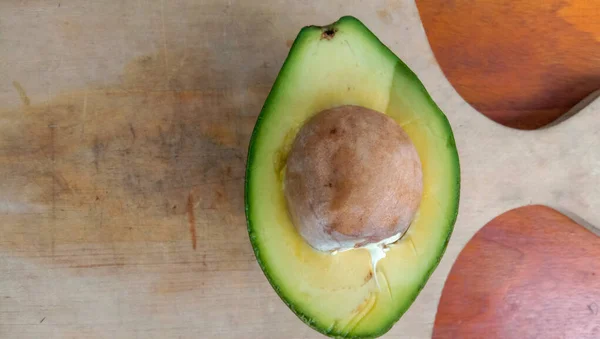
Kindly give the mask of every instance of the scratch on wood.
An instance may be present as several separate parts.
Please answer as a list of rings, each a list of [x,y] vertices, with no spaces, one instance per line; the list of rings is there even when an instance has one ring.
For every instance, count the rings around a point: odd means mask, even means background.
[[[94,167],[95,165],[96,172],[99,172],[99,165],[105,146],[104,144],[100,142],[100,140],[96,137],[93,144],[92,148]]]
[[[115,263],[97,264],[77,265],[71,266],[68,268],[81,269],[95,268],[106,267],[122,267],[126,265],[124,263],[114,262]]]
[[[191,192],[188,196],[187,207],[187,211],[189,226],[190,234],[192,241],[192,247],[195,251],[196,250],[197,244],[195,219],[194,210],[194,198],[192,193]]]
[[[85,134],[85,123],[87,116],[87,109],[88,95],[88,91],[85,91],[84,95],[83,102],[82,119],[81,132],[80,138],[83,139]]]
[[[69,193],[73,192],[68,182],[61,173],[54,172],[53,174],[54,178],[53,179],[58,186],[58,187],[61,191],[62,192]]]
[[[102,203],[101,205],[99,222],[99,226],[101,229],[104,225],[103,221],[104,215],[104,209]],[[110,243],[113,245],[113,255],[116,251],[114,247],[114,243]]]
[[[162,25],[163,47],[164,54],[165,70],[165,76],[168,82],[169,74],[168,54],[167,51],[167,40],[165,23],[164,6],[164,0],[161,0],[161,17]]]
[[[26,93],[26,92],[20,83],[16,81],[13,81],[12,83],[14,88],[16,89],[24,106],[28,107],[29,105],[30,107],[30,100]]]
[[[51,154],[51,160],[52,182],[51,192],[52,196],[51,198],[52,200],[51,225],[51,255],[54,256],[55,252],[55,247],[56,213],[56,188],[57,182],[55,160],[55,132],[56,126],[53,122],[47,126],[50,130]]]
[[[41,323],[39,324],[43,323],[46,318],[47,317],[43,317],[40,321],[39,323]]]
[[[136,133],[134,128],[132,124],[130,122],[129,125],[130,132],[133,138],[133,141],[137,140],[136,139]]]

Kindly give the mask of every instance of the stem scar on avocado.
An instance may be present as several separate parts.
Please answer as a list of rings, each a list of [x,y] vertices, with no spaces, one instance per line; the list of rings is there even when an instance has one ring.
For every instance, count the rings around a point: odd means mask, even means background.
[[[357,18],[346,16],[328,26],[306,26],[298,34],[258,117],[249,146],[246,174],[245,199],[248,232],[258,263],[272,286],[285,304],[310,327],[331,337],[354,338],[373,338],[384,334],[395,324],[411,305],[439,263],[452,232],[458,211],[460,184],[459,158],[451,127],[445,115],[433,101],[416,75],[366,27]]]
[[[324,27],[322,31],[323,31],[322,35],[321,36],[322,39],[330,40],[334,37],[337,30],[335,27]]]

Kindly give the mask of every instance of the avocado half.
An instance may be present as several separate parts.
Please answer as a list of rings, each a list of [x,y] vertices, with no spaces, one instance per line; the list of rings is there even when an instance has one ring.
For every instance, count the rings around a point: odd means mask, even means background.
[[[459,159],[451,127],[446,117],[433,101],[416,75],[366,27],[357,18],[346,16],[331,25],[304,27],[296,38],[258,118],[250,141],[246,172],[245,203],[249,237],[259,264],[273,288],[293,312],[307,324],[322,333],[331,337],[360,338],[376,337],[386,333],[411,305],[438,264],[447,246],[458,213],[460,182]],[[390,245],[385,257],[377,263],[374,280],[370,253],[365,249],[348,250],[334,255],[315,250],[301,237],[292,223],[286,204],[283,188],[286,159],[296,135],[305,122],[320,111],[343,105],[358,105],[386,114],[400,125],[414,144],[421,162],[423,177],[423,194],[419,207],[408,231],[395,243]]]

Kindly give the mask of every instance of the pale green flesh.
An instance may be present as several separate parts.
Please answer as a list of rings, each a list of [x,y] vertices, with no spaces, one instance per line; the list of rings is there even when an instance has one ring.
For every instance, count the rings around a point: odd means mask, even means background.
[[[322,39],[322,29],[318,27],[305,27],[298,36],[262,111],[253,135],[249,152],[246,185],[246,209],[250,236],[257,258],[269,280],[280,296],[302,319],[321,332],[332,336],[355,337],[371,337],[383,334],[393,325],[412,303],[439,261],[451,233],[458,209],[460,172],[457,153],[449,122],[433,102],[415,75],[364,26],[355,18],[345,17],[330,26],[337,30],[333,39]],[[322,110],[348,104],[359,105],[385,113],[395,119],[408,134],[416,148],[422,162],[424,191],[420,207],[407,234],[387,252],[387,256],[378,263],[377,271],[380,288],[368,277],[371,268],[369,254],[363,249],[347,251],[334,256],[315,251],[298,235],[289,218],[283,193],[282,173],[289,148],[299,128],[312,116]]]

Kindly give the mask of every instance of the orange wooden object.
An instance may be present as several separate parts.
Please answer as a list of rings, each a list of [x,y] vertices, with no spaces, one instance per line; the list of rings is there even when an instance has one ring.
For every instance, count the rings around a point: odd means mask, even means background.
[[[419,12],[432,49],[443,72],[461,96],[476,109],[490,118],[507,126],[525,129],[534,129],[550,123],[592,92],[600,88],[600,2],[596,0],[537,1],[525,0],[504,0],[484,1],[462,0],[445,1],[433,0],[417,0]]]
[[[436,316],[433,339],[460,338],[516,338],[520,339],[537,338],[573,338],[582,339],[600,338],[600,238],[553,209],[538,205],[519,208],[508,212],[494,219],[478,232],[462,251],[453,267],[443,290]]]

